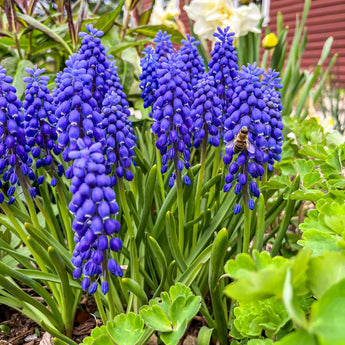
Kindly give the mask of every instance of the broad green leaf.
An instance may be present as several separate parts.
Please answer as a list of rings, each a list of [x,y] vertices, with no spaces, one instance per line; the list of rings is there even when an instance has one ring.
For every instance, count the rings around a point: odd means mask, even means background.
[[[109,12],[106,13],[99,18],[94,27],[103,32],[105,34],[111,29],[114,24],[114,22],[118,15],[121,13],[123,4],[125,3],[125,0],[121,0],[113,11]]]
[[[267,252],[258,253],[257,251],[253,251],[253,259],[247,254],[242,254],[237,256],[236,260],[229,260],[225,266],[225,272],[231,276],[237,279],[226,287],[224,292],[229,297],[237,300],[241,303],[247,303],[262,299],[266,299],[274,296],[281,297],[283,293],[283,288],[287,269],[291,267],[292,273],[292,283],[294,288],[299,295],[307,292],[306,285],[306,279],[305,274],[311,254],[311,250],[304,250],[299,252],[297,256],[289,260],[282,257],[277,257],[271,258]],[[239,260],[240,256],[244,257]],[[244,261],[245,255],[247,257]]]
[[[180,327],[174,331],[162,333],[160,336],[160,339],[167,345],[177,345],[182,337],[187,327],[188,322],[185,320],[184,320]]]
[[[299,306],[295,297],[291,280],[291,271],[292,270],[288,269],[286,275],[285,281],[284,283],[283,298],[283,302],[288,314],[296,324],[300,327],[305,328],[306,324],[306,320],[305,315],[303,311]]]
[[[257,337],[261,335],[264,330],[267,336],[270,337],[278,332],[287,322],[290,318],[284,307],[283,303],[275,297],[272,298],[240,304],[239,306],[234,309],[234,313],[235,317],[234,324],[236,328],[241,334],[244,337]]]
[[[168,317],[169,318],[171,317],[170,312],[171,300],[168,293],[166,292],[162,292],[160,298],[151,299],[149,302],[150,307],[151,306],[155,305],[159,306]]]
[[[16,89],[17,91],[17,95],[18,99],[21,99],[24,93],[26,84],[23,82],[23,78],[29,75],[27,73],[25,70],[27,68],[33,68],[33,66],[34,66],[32,62],[28,60],[20,60],[18,63],[15,75],[13,81],[13,85]]]
[[[304,330],[298,330],[289,334],[283,338],[279,341],[274,344],[276,345],[320,345],[316,340],[314,336],[306,331]]]
[[[148,326],[158,331],[163,332],[168,332],[172,330],[172,326],[167,316],[163,311],[158,305],[154,305],[152,306],[143,306],[140,310],[140,315]]]
[[[250,255],[246,254],[240,254],[234,259],[228,261],[225,266],[225,272],[236,279],[245,278],[252,272],[258,271],[265,268],[280,268],[288,260],[279,256],[273,258],[266,252],[261,252],[253,251],[254,260]]]
[[[339,236],[329,233],[314,229],[303,232],[302,239],[298,241],[298,244],[309,248],[313,250],[313,255],[317,256],[322,254],[325,251],[340,251],[340,249],[337,245],[338,240],[342,239]]]
[[[185,317],[185,313],[182,314],[181,311],[186,309],[186,298],[183,296],[178,296],[173,302],[171,306],[171,318],[174,330],[176,330],[180,328],[183,323],[187,320],[187,317]]]
[[[182,296],[186,298],[186,300],[189,296],[193,296],[193,294],[190,288],[180,283],[175,284],[175,285],[170,287],[169,292],[171,299],[172,303],[177,297]]]
[[[1,66],[5,68],[6,70],[6,74],[12,77],[14,77],[16,72],[17,66],[19,61],[17,57],[14,57],[10,56],[0,60],[2,61],[0,62]]]
[[[149,37],[155,37],[158,31],[160,30],[165,31],[169,34],[172,35],[171,40],[173,42],[180,43],[180,41],[185,38],[184,37],[179,31],[164,25],[144,25],[146,26],[141,26],[128,30],[128,34],[132,34],[135,33]]]
[[[209,345],[211,341],[211,338],[213,330],[211,327],[211,329],[205,326],[203,326],[199,331],[197,341],[197,345]]]
[[[309,268],[307,273],[308,279],[308,283],[309,287],[313,294],[319,300],[325,292],[334,285],[345,278],[345,258],[344,254],[335,252],[328,252],[320,256],[312,258],[309,264]]]
[[[319,300],[312,305],[310,320],[310,331],[316,334],[318,339],[318,344],[323,345],[343,345],[345,337],[345,312],[344,314],[345,306],[345,278],[326,291]]]
[[[296,173],[298,173],[301,177],[302,181],[303,180],[305,175],[309,173],[313,170],[314,165],[313,161],[309,160],[302,159],[298,159],[294,161],[294,166]]]
[[[296,191],[291,194],[290,197],[293,200],[302,200],[317,201],[321,198],[323,198],[327,196],[328,195],[320,190],[312,189],[310,189],[305,191],[299,190]]]
[[[144,328],[144,321],[140,316],[133,313],[126,314],[121,314],[115,317],[114,321],[108,322],[106,326],[108,332],[111,337],[115,340],[118,345],[134,345],[138,343],[145,331]]]
[[[61,36],[60,36],[47,26],[43,24],[34,18],[30,16],[17,12],[17,17],[24,20],[27,24],[41,31],[62,45],[65,49],[68,54],[72,55],[72,51],[67,42],[63,40]]]
[[[304,186],[306,189],[310,188],[314,186],[318,183],[322,181],[322,178],[319,171],[315,171],[305,174],[304,179],[303,177]]]

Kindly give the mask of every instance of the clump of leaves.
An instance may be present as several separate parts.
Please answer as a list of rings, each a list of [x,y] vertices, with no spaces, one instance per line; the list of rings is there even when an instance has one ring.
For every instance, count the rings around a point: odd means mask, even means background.
[[[226,287],[225,293],[230,297],[239,301],[239,306],[234,309],[234,320],[231,335],[241,341],[233,344],[242,344],[242,339],[249,344],[265,345],[279,338],[278,345],[294,345],[303,344],[314,345],[318,344],[329,345],[341,345],[345,336],[345,329],[341,326],[345,319],[342,311],[345,305],[345,252],[325,252],[319,256],[312,256],[312,251],[308,248],[303,248],[297,256],[288,260],[281,257],[270,258],[267,252],[259,253],[254,251],[252,257],[247,254],[241,254],[234,260],[229,260],[224,269],[235,281]],[[295,326],[295,331],[291,326],[290,319]],[[264,333],[267,339],[261,339]]]
[[[114,320],[101,327],[95,328],[92,332],[90,337],[85,338],[83,344],[90,345],[110,345],[114,344],[123,345],[135,345],[140,341],[144,343],[144,339],[148,339],[155,331],[159,331],[159,336],[162,342],[168,345],[176,345],[179,341],[185,332],[188,324],[197,313],[200,307],[201,299],[199,296],[194,296],[190,289],[182,284],[178,283],[170,288],[169,292],[162,292],[161,296],[150,300],[149,305],[144,306],[140,309],[139,316],[133,313],[117,315]]]

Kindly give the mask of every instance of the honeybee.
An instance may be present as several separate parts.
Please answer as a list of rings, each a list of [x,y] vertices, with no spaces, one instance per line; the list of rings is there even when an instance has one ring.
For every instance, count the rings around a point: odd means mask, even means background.
[[[255,152],[255,148],[253,144],[248,140],[248,135],[249,129],[245,126],[243,126],[240,130],[235,138],[226,145],[226,149],[227,148],[233,149],[233,153],[236,154],[242,152],[245,148],[249,153],[254,154]]]

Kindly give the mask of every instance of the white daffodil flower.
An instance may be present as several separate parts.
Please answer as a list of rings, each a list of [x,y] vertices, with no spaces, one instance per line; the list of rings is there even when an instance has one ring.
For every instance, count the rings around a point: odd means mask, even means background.
[[[162,0],[157,0],[159,1],[156,1],[150,17],[150,24],[153,25],[165,25],[176,29],[177,27],[176,23],[172,20],[174,19],[180,15],[180,10],[178,6],[177,5],[176,0],[170,0],[166,7],[164,9],[164,4]]]
[[[235,37],[239,37],[245,35],[249,32],[255,32],[259,33],[260,31],[257,27],[261,18],[261,14],[258,6],[252,3],[247,6],[242,6],[235,8],[232,0],[215,0],[211,1],[207,0],[192,0],[189,6],[184,6],[184,9],[190,18],[195,21],[194,28],[194,32],[201,37],[212,40],[214,39],[213,34],[216,31],[217,27],[224,28],[230,25],[231,31],[235,33]]]

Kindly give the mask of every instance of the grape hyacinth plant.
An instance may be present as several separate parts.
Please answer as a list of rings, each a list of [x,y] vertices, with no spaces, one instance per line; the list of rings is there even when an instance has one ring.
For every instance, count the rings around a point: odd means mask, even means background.
[[[159,30],[156,35],[156,37],[152,40],[155,44],[155,53],[158,57],[158,61],[162,61],[161,60],[162,57],[166,57],[170,54],[174,53],[173,46],[170,40],[172,35],[168,35],[167,32],[163,32],[162,30]]]
[[[218,96],[221,100],[223,115],[224,116],[223,121],[224,122],[227,116],[227,108],[231,103],[234,86],[234,80],[237,75],[239,67],[237,63],[237,53],[233,44],[233,39],[234,33],[230,31],[230,27],[227,27],[223,30],[218,28],[216,33],[213,35],[219,40],[215,42],[213,50],[211,52],[211,59],[208,64],[209,68],[209,74],[214,76],[216,86],[218,94]]]
[[[57,176],[62,176],[64,169],[62,164],[55,165],[52,154],[59,155],[60,151],[57,145],[57,132],[55,126],[55,107],[53,102],[53,98],[47,87],[49,77],[42,75],[46,69],[39,69],[35,65],[33,69],[25,69],[30,76],[23,79],[26,83],[25,98],[23,105],[25,120],[25,134],[27,138],[27,143],[31,150],[32,157],[35,161],[36,169],[47,168],[52,173],[51,184],[54,188],[57,183]],[[37,183],[42,185],[46,171],[42,175],[38,176]]]
[[[187,39],[180,41],[182,45],[178,53],[181,57],[181,59],[184,65],[183,68],[189,77],[188,87],[189,95],[192,104],[193,100],[193,89],[197,87],[197,84],[202,77],[205,71],[204,61],[202,59],[199,55],[197,47],[200,43],[199,41],[187,34]]]
[[[139,87],[142,90],[141,95],[142,100],[143,98],[145,108],[152,107],[155,100],[155,93],[158,87],[157,78],[157,71],[159,67],[158,56],[154,51],[153,46],[147,46],[144,51],[144,57],[140,60],[140,65],[142,69],[142,72],[139,77],[140,82]],[[152,116],[151,111],[149,116]]]
[[[73,196],[69,206],[70,211],[76,216],[73,221],[72,228],[75,233],[75,241],[77,244],[74,250],[72,262],[76,268],[73,273],[73,278],[78,279],[83,275],[82,287],[84,291],[88,290],[89,294],[93,294],[97,291],[98,284],[97,280],[102,276],[103,280],[101,285],[101,289],[104,295],[109,291],[109,273],[119,277],[123,275],[122,269],[111,256],[110,251],[117,252],[122,248],[122,241],[117,237],[113,237],[120,231],[120,225],[118,221],[112,217],[118,213],[119,208],[115,198],[115,193],[113,189],[113,182],[106,172],[106,165],[101,143],[93,143],[88,136],[83,139],[78,139],[79,150],[72,151],[68,154],[73,161],[72,169],[70,171],[71,177],[71,191]]]
[[[7,203],[12,204],[15,200],[15,192],[17,184],[21,184],[25,191],[28,189],[32,197],[36,196],[37,192],[35,187],[31,187],[28,179],[35,180],[35,174],[31,167],[32,163],[32,159],[28,154],[28,150],[27,139],[25,133],[25,117],[21,109],[22,105],[16,94],[16,90],[11,84],[13,79],[6,75],[6,70],[0,66],[0,135],[0,173],[2,177],[0,186],[4,187],[3,183],[10,182],[6,194],[9,199]],[[4,194],[0,191],[0,204],[5,200]]]

